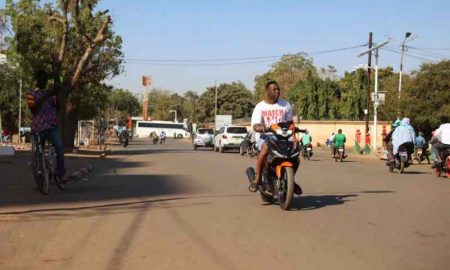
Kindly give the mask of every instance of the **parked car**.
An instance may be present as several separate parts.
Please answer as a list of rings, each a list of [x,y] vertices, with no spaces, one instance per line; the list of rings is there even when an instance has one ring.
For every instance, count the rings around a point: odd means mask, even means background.
[[[257,155],[257,151],[255,139],[255,133],[251,131],[247,133],[247,134],[243,141],[242,141],[240,145],[239,152],[241,155],[248,154],[250,158],[251,157],[255,157]]]
[[[247,135],[247,128],[240,126],[230,126],[226,127],[222,127],[217,134],[214,139],[214,150],[222,153],[228,149],[239,149],[241,143]]]
[[[199,128],[195,134],[193,138],[193,147],[195,151],[198,147],[209,147],[214,148],[214,130],[209,128]]]

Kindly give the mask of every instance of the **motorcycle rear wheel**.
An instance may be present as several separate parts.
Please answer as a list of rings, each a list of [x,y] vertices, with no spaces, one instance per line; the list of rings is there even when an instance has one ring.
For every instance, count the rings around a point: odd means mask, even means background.
[[[292,167],[283,167],[282,177],[281,182],[281,188],[285,187],[284,188],[284,190],[279,190],[278,195],[279,204],[281,209],[284,210],[290,210],[292,204],[294,192],[294,179],[295,175],[294,170]]]

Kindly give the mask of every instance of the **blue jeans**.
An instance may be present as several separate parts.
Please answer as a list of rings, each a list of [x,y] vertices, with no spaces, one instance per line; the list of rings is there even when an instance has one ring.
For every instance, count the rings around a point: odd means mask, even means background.
[[[61,177],[62,178],[65,174],[64,152],[64,148],[61,135],[58,127],[56,126],[55,126],[51,128],[40,132],[39,131],[39,135],[43,144],[45,143],[45,141],[49,140],[54,148],[57,156],[57,166],[56,170],[60,178]]]

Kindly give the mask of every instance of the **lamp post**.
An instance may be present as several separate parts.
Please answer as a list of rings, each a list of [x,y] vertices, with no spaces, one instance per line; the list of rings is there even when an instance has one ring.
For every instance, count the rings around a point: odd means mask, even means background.
[[[411,32],[406,32],[405,37],[401,45],[401,56],[400,63],[399,80],[399,89],[398,98],[400,102],[401,95],[402,83],[402,79],[403,63],[403,57],[404,49],[405,45],[404,45],[407,39],[411,36]]]

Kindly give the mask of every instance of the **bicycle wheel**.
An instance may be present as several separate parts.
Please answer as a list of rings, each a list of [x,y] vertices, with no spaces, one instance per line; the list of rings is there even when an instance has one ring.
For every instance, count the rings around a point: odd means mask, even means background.
[[[46,167],[45,162],[45,157],[42,148],[38,147],[37,147],[36,151],[33,152],[32,157],[32,162],[34,178],[38,188],[42,194],[46,195],[48,194],[49,184],[49,173]]]
[[[52,146],[49,151],[48,159],[48,163],[50,167],[52,168],[48,170],[51,172],[51,177],[54,182],[58,188],[58,189],[63,190],[66,188],[67,184],[67,183],[63,181],[63,180],[58,174],[56,168],[57,161],[57,157],[56,152],[53,146]]]

